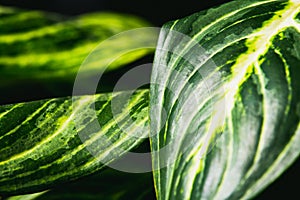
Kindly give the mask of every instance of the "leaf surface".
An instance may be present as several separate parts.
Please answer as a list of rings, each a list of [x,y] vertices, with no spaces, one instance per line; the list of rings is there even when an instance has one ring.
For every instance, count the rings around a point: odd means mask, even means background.
[[[118,102],[132,93],[130,92],[122,92],[54,99],[43,100],[32,102],[0,106],[0,194],[19,194],[29,192],[41,191],[57,184],[78,178],[97,171],[107,164],[123,155],[131,149],[141,143],[144,138],[148,136],[148,114],[149,90],[140,90],[133,93],[127,101]]]
[[[39,193],[9,197],[7,200],[21,200],[29,198],[25,200],[41,200],[45,199],[50,200],[60,199],[69,200],[97,200],[101,199],[110,200],[126,200],[130,199],[135,200],[151,200],[155,199],[155,193],[153,184],[152,173],[138,174],[134,174],[121,172],[110,169],[106,169],[97,174],[97,173],[91,176],[85,177],[79,180],[71,182],[67,184],[62,185],[58,185],[50,190]]]
[[[74,81],[77,72],[81,64],[85,59],[97,46],[101,42],[121,32],[133,29],[150,26],[147,22],[137,17],[129,15],[105,12],[85,14],[72,18],[50,13],[45,13],[37,11],[18,10],[13,8],[0,7],[0,24],[1,28],[0,33],[0,76],[3,83],[18,79],[37,79],[41,81],[45,79],[61,78]],[[157,34],[150,31],[143,31],[143,37],[136,37],[133,44],[128,38],[121,38],[117,41],[109,41],[105,43],[110,47],[102,50],[94,64],[99,69],[106,69],[111,70],[130,63],[152,52],[154,49],[141,48],[131,52],[124,56],[115,58],[118,48],[125,47],[130,50],[137,44],[156,43]],[[109,58],[118,59],[113,63],[106,63]]]
[[[300,72],[300,0],[284,0],[241,0],[232,2],[166,24],[160,36],[152,73],[152,82],[150,94],[151,144],[153,154],[154,178],[158,199],[248,199],[253,197],[275,180],[279,175],[298,158],[300,146],[300,82],[298,76]],[[180,32],[191,39],[186,39],[181,35],[173,32]]]

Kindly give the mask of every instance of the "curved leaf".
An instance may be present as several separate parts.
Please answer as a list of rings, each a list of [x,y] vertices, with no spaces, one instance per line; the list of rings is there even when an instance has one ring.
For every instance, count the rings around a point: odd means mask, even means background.
[[[60,78],[74,80],[76,74],[81,64],[87,56],[100,42],[105,40],[114,35],[127,30],[149,26],[150,24],[137,17],[128,15],[104,12],[100,13],[85,14],[74,18],[67,18],[62,16],[34,11],[29,11],[17,10],[10,8],[1,7],[0,14],[0,26],[3,27],[0,32],[0,76],[3,83],[12,79],[30,79],[32,78],[41,80],[52,78]],[[111,42],[110,48],[102,50],[94,64],[99,68],[107,67],[106,60],[114,56],[114,51],[117,51],[118,46],[126,44],[130,50],[130,45],[125,38],[120,38],[117,46],[116,41]],[[113,69],[129,63],[138,59],[147,54],[151,53],[154,49],[144,49],[136,50],[125,56],[119,58],[116,62],[111,64],[108,69]],[[144,37],[138,39],[134,42],[140,44],[156,42],[157,34],[149,31],[144,31]]]
[[[58,185],[50,190],[45,192],[26,195],[15,196],[7,198],[7,200],[22,200],[26,198],[29,200],[41,200],[45,199],[50,200],[60,199],[69,200],[99,200],[103,199],[108,200],[151,200],[155,199],[155,193],[153,184],[152,173],[140,174],[133,174],[121,172],[109,169],[105,169],[99,174],[95,174],[91,176],[83,178],[74,182],[71,182],[66,185],[62,186]]]
[[[192,15],[183,19],[172,22],[165,25],[160,37],[151,81],[158,84],[151,86],[150,116],[151,122],[151,135],[156,135],[151,138],[152,147],[155,183],[158,199],[248,199],[254,196],[272,182],[300,155],[300,82],[298,76],[300,72],[300,0],[241,0],[231,2],[222,6]],[[173,31],[180,32],[193,39],[185,40]],[[167,70],[161,66],[168,66]],[[163,154],[161,148],[165,148]],[[197,48],[202,50],[197,52]]]
[[[8,197],[9,198],[5,198],[3,199],[12,200],[33,200],[37,198],[43,194],[47,192],[48,191],[44,191],[42,192],[30,194],[21,195]]]
[[[118,99],[128,96],[131,92],[123,92],[108,94],[101,94],[93,96],[80,96],[72,98],[64,98],[44,100],[34,102],[0,106],[0,194],[17,194],[29,192],[39,191],[50,187],[57,183],[65,182],[94,172],[100,169],[106,164],[121,156],[128,151],[137,145],[143,140],[141,136],[147,136],[149,132],[145,132],[148,125],[148,102],[149,94],[148,90],[141,90],[134,93],[130,98],[128,104],[112,102]],[[112,112],[112,104],[114,107]]]

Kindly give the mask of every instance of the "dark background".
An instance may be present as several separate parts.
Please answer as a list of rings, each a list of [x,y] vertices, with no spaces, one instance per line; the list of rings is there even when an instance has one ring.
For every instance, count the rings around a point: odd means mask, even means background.
[[[137,15],[142,17],[153,23],[155,25],[161,25],[164,23],[173,19],[177,19],[207,8],[229,1],[230,0],[212,0],[208,1],[204,0],[186,0],[182,1],[174,0],[175,1],[167,0],[121,0],[25,0],[0,0],[0,5],[9,5],[16,6],[24,8],[44,10],[60,13],[64,14],[73,15],[95,11],[108,10],[112,11],[128,13]]]
[[[202,10],[227,2],[229,0],[182,0],[180,1],[162,0],[113,0],[36,0],[0,0],[0,5],[5,5],[23,8],[49,11],[69,15],[76,15],[89,12],[98,11],[112,11],[133,14],[144,18],[156,26],[160,26],[168,21],[180,18],[196,12]],[[254,199],[263,200],[281,199],[284,195],[286,199],[299,199],[298,191],[296,189],[298,180],[300,180],[300,161],[298,161],[276,181],[263,192]],[[22,88],[21,90],[27,95],[13,96],[8,96],[13,94],[6,91],[1,91],[2,95],[8,100],[0,102],[0,103],[7,102],[13,102],[23,100],[22,97],[32,100],[44,97],[48,97],[47,89],[37,86],[33,90],[32,86],[28,86],[27,90]],[[70,86],[66,86],[66,90],[70,90]]]

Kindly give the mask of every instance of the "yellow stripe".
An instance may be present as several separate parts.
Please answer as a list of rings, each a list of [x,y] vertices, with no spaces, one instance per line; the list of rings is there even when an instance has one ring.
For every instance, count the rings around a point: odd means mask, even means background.
[[[100,132],[96,133],[93,137],[86,141],[84,141],[84,143],[75,148],[73,151],[68,154],[63,156],[54,162],[51,163],[43,166],[40,166],[38,170],[40,169],[44,169],[49,167],[53,164],[62,162],[65,160],[73,158],[71,157],[73,156],[85,148],[93,142],[100,138],[101,135],[98,133],[102,132],[105,133],[112,125],[116,124],[114,120],[112,120],[106,124],[105,125],[101,130]],[[142,91],[136,95],[135,94],[135,98],[132,99],[135,100],[137,103],[140,99],[140,97],[147,93],[147,90],[144,91]],[[19,174],[16,176],[15,177],[21,178],[29,175],[35,173],[36,170],[32,171],[30,171],[20,174]],[[129,109],[136,105],[136,103],[131,101],[129,105]],[[122,116],[121,114],[117,120],[116,118],[116,121],[120,121],[124,119],[124,117],[123,119],[124,113]],[[13,178],[2,178],[1,181],[6,181],[11,179]],[[109,104],[110,101],[107,101],[105,105]],[[99,112],[103,110],[105,108],[103,107]],[[115,131],[115,133],[120,133],[119,131]],[[148,119],[147,117],[145,120],[142,120],[143,122]],[[89,120],[92,121],[93,119]],[[121,94],[121,93],[122,92],[118,93]],[[101,95],[98,96],[101,97]],[[119,94],[114,94],[117,95]],[[104,132],[103,130],[104,128]]]
[[[254,62],[258,59],[260,55],[263,55],[265,51],[269,48],[269,44],[268,44],[272,37],[282,29],[290,25],[289,20],[287,20],[282,23],[276,22],[277,16],[273,17],[273,18],[263,25],[262,29],[257,31],[250,35],[247,41],[248,46],[250,47],[248,51],[240,56],[235,64],[232,68],[232,72],[233,74],[231,78],[226,82],[225,86],[226,95],[225,93],[227,111],[229,111],[225,113],[230,113],[234,105],[233,104],[236,93],[241,85],[246,81],[249,76],[246,76],[247,73],[252,71],[252,67]],[[287,12],[286,9],[280,12],[283,12],[279,14],[275,13],[279,15],[282,14],[283,18],[287,16],[291,16],[291,14],[295,13],[295,8],[299,7],[299,5],[294,5],[293,4],[294,8],[290,8]],[[253,7],[267,2],[260,2],[256,4],[253,4],[248,7]],[[205,31],[205,28],[203,28],[194,38],[201,34],[201,32]],[[228,16],[234,14],[239,11],[237,11],[229,14],[225,16]],[[167,191],[166,197],[168,197],[170,191]],[[216,22],[206,27],[208,28]],[[184,48],[187,49],[189,45]],[[251,51],[255,49],[254,53]],[[175,60],[172,64],[177,62]],[[274,23],[268,23],[272,21]],[[296,2],[299,4],[299,1]],[[168,80],[168,78],[165,79]]]
[[[53,112],[51,112],[51,116],[47,117],[41,122],[37,124],[37,126],[28,133],[30,135],[37,130],[42,127],[48,122],[53,119],[52,116],[53,116],[59,112],[60,110],[61,112],[61,108],[63,108],[68,101],[67,100],[65,101]]]
[[[283,29],[290,26],[290,22],[293,18],[294,14],[298,12],[300,3],[296,5],[289,5],[283,10],[275,13],[275,16],[271,19],[265,22],[261,29],[251,34],[246,42],[249,49],[247,52],[239,56],[234,66],[232,66],[232,79],[224,85],[227,92],[226,97],[226,102],[235,102],[234,101],[234,96],[240,85],[246,81],[244,79],[245,75],[250,68],[249,67],[255,63],[262,54],[263,56],[269,48],[271,44],[271,39]],[[231,103],[228,109],[228,114],[232,109],[233,103]],[[282,15],[282,18],[277,17]]]
[[[49,103],[53,101],[53,99],[51,100],[46,101],[41,107],[39,107],[35,112],[34,111],[31,115],[27,116],[27,118],[21,123],[13,129],[8,132],[5,134],[1,136],[0,135],[0,140],[4,137],[8,136],[9,135],[10,135],[15,132],[21,127],[28,122],[33,119],[33,117],[40,113]]]
[[[288,94],[287,105],[285,111],[285,115],[289,115],[288,114],[290,110],[292,98],[292,93],[293,91],[291,78],[289,68],[289,66],[283,56],[280,52],[279,50],[275,49],[274,51],[281,59],[284,65],[285,71],[285,75],[288,86]]]
[[[77,105],[70,116],[66,119],[65,119],[63,123],[61,121],[61,126],[51,135],[46,138],[40,142],[35,146],[34,147],[19,154],[17,154],[12,157],[8,160],[1,161],[0,164],[1,165],[3,165],[7,163],[12,162],[17,159],[26,159],[29,157],[26,155],[30,154],[37,149],[43,145],[49,142],[65,129],[73,119],[75,116],[76,118],[77,111],[81,109],[87,105],[91,99],[91,97],[87,96],[86,96],[77,101]],[[73,105],[69,106],[72,107],[72,106]]]
[[[23,41],[26,41],[34,38],[43,37],[47,35],[55,35],[59,32],[65,29],[65,26],[69,24],[62,23],[58,23],[60,24],[57,24],[33,30],[23,33],[17,33],[6,35],[0,35],[0,42],[7,43],[5,44],[11,43]]]
[[[294,14],[299,10],[300,3],[299,1],[297,5],[289,4],[286,9],[277,13],[277,15],[273,16],[275,17],[266,23],[268,24],[264,26],[262,30],[257,33],[254,33],[253,37],[254,36],[259,36],[252,44],[257,52],[258,53],[254,52],[255,53],[257,58],[265,53],[271,44],[270,42],[273,36],[277,34],[283,29],[289,26],[290,26],[290,21],[294,19],[293,18]],[[272,116],[264,116],[264,120],[265,119],[263,123],[259,143],[256,155],[252,166],[248,171],[248,172],[245,177],[245,179],[250,176],[250,175],[254,169],[260,158],[260,153],[263,148],[264,144],[263,136],[268,132],[270,131],[266,124],[267,123],[266,119],[268,119]],[[263,74],[257,61],[255,65],[254,64],[256,71],[257,71],[259,76],[258,76],[263,86],[265,84],[263,78]],[[264,107],[263,105],[265,115],[269,115],[268,114],[267,110],[271,109],[268,104],[264,104]],[[282,15],[282,20],[278,20],[278,15]],[[265,90],[261,93],[265,94]],[[264,87],[260,87],[262,88],[263,91]],[[299,8],[297,9],[295,11],[295,8]]]
[[[124,119],[127,115],[127,114],[124,110],[122,113],[108,122],[102,127],[101,126],[101,130],[95,134],[94,135],[93,137],[89,138],[90,139],[83,142],[85,143],[77,147],[77,149],[80,148],[91,145],[91,144],[106,133],[111,127],[119,122]],[[128,111],[140,100],[139,98],[144,95],[145,92],[142,92],[135,96],[135,97],[125,108],[129,110],[125,110]]]
[[[117,140],[119,141],[113,144],[115,146],[110,146],[109,148],[105,150],[105,152],[101,154],[96,157],[94,157],[89,161],[82,166],[80,166],[80,170],[82,171],[87,170],[93,165],[98,164],[100,169],[99,159],[104,155],[104,157],[112,153],[114,149],[116,149],[120,146],[125,143],[130,136],[126,137],[124,137],[123,140]],[[43,181],[47,177],[47,181],[52,181],[57,179],[57,178],[72,174],[79,171],[78,167],[72,170],[65,173],[53,175],[46,177],[43,177]],[[73,153],[68,154],[52,163],[46,165],[38,168],[40,169],[44,169],[50,166],[55,163],[58,163],[66,159],[66,157],[72,158],[71,157],[76,154],[76,152],[71,152]],[[26,184],[27,186],[34,185],[40,183],[40,178],[36,180],[27,182]],[[19,178],[28,175],[32,174],[36,171],[30,171],[32,172],[28,172],[15,176]],[[143,124],[148,120],[147,118],[141,121],[140,121],[138,125]],[[132,132],[136,131],[134,130],[139,126],[132,125],[133,129],[132,128]],[[135,143],[141,141],[139,140],[133,140],[135,141],[130,147],[130,148],[134,146]],[[1,181],[8,180],[10,179],[1,179]],[[125,153],[123,149],[121,151]],[[124,135],[127,136],[127,134]]]
[[[258,2],[249,6],[244,7],[238,10],[236,10],[221,17],[217,19],[213,22],[204,27],[195,35],[192,38],[186,45],[184,49],[177,55],[181,55],[187,50],[189,50],[191,45],[193,45],[199,36],[206,31],[209,31],[211,27],[212,27],[221,22],[237,14],[238,12],[251,8],[268,3],[272,2],[276,2],[276,0],[272,0],[274,1],[266,1]],[[170,64],[172,66],[177,62],[180,57],[177,57],[174,62]],[[167,76],[166,80],[169,80]]]
[[[8,110],[0,114],[0,121],[2,117],[3,117],[15,109],[24,105],[24,103],[19,103],[13,106]]]
[[[70,63],[72,64],[72,63],[77,65],[78,63],[78,59],[81,61],[83,60],[83,57],[90,53],[97,44],[94,42],[90,42],[88,43],[74,48],[74,49],[62,51],[48,53],[32,54],[23,54],[18,56],[10,57],[6,57],[4,56],[0,57],[0,63],[2,63],[8,65],[17,65],[15,64],[21,65],[18,67],[25,67],[29,65],[33,67],[35,66],[40,67],[39,64],[44,64],[50,61],[54,60],[61,61],[65,61],[66,59],[70,60],[70,55],[83,56],[76,59]],[[33,60],[35,61],[33,64]],[[71,65],[67,65],[68,67]]]

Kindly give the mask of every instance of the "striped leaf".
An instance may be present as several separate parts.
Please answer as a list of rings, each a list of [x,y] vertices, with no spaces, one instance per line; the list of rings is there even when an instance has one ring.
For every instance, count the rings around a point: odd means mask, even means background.
[[[5,198],[3,199],[12,200],[32,200],[36,199],[48,191],[44,191],[42,192],[41,192],[30,194],[21,195],[8,197],[9,198]]]
[[[81,64],[90,52],[101,42],[116,34],[127,30],[149,26],[147,22],[137,17],[123,14],[109,13],[95,13],[82,15],[74,18],[67,18],[63,16],[34,11],[26,11],[3,7],[0,7],[0,76],[2,83],[8,82],[12,79],[36,79],[40,80],[56,78],[60,78],[74,80],[76,74]],[[102,50],[94,64],[99,69],[104,68],[110,65],[110,70],[132,62],[153,51],[153,49],[141,49],[130,52],[127,56],[116,57],[119,46],[126,47],[130,50],[133,49],[133,45],[151,43],[156,42],[157,34],[144,31],[143,37],[136,37],[134,44],[126,38],[121,38],[117,41],[108,41],[106,45],[110,47]],[[108,63],[109,58],[118,59],[113,63]],[[88,71],[92,69],[85,69]]]
[[[173,199],[215,199],[248,199],[253,197],[273,181],[299,157],[300,141],[300,80],[298,76],[300,72],[300,0],[239,0],[166,24],[162,30],[151,80],[157,84],[151,85],[150,114],[153,158],[154,176],[158,199],[162,200]],[[175,31],[181,32],[191,40],[186,39]]]
[[[43,199],[52,200],[61,200],[59,199],[68,200],[97,200],[101,199],[110,200],[151,200],[155,199],[155,193],[153,184],[152,173],[138,174],[134,174],[121,172],[109,169],[106,169],[97,174],[77,180],[77,181],[62,185],[58,185],[50,190],[48,191],[32,194],[23,195],[10,197],[3,199],[12,200],[45,200]]]
[[[117,93],[101,94],[93,96],[80,96],[72,98],[63,98],[44,100],[26,103],[21,103],[10,105],[0,106],[0,194],[17,194],[38,191],[48,188],[56,184],[75,179],[94,172],[100,169],[106,164],[118,158],[137,145],[148,135],[147,129],[148,123],[148,108],[149,90],[140,90],[132,94],[127,103],[116,101],[129,96],[131,92],[121,92]]]

